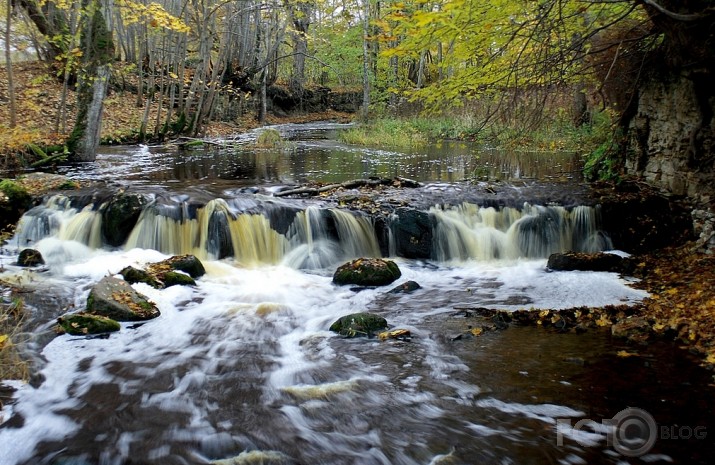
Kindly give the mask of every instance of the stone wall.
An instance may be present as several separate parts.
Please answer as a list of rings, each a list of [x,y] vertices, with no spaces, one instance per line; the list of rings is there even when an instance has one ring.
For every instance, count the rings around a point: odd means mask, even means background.
[[[708,204],[715,199],[715,172],[713,168],[715,141],[715,120],[712,115],[715,108],[715,90],[709,84],[701,83],[704,78],[684,73],[664,80],[661,76],[653,79],[639,90],[637,112],[630,122],[628,137],[628,153],[625,165],[627,172],[641,177],[650,184],[676,195],[686,196],[698,203]]]

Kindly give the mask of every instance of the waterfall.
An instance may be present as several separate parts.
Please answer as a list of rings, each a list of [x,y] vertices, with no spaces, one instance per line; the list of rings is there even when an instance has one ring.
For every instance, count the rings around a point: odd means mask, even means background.
[[[173,198],[173,204],[163,204],[153,201],[144,208],[123,247],[127,250],[137,248],[157,250],[165,254],[192,254],[205,259],[222,259],[228,257],[245,266],[282,263],[297,269],[323,269],[352,258],[381,256],[381,250],[393,257],[399,253],[396,242],[424,241],[424,253],[439,261],[489,260],[548,257],[551,253],[571,250],[589,252],[613,248],[607,235],[599,230],[600,215],[598,207],[580,206],[569,209],[559,206],[536,206],[525,203],[521,209],[510,207],[482,207],[471,203],[431,208],[428,215],[421,212],[423,237],[418,238],[413,227],[393,228],[403,219],[394,214],[377,222],[375,218],[343,209],[310,206],[301,210],[276,203],[242,202],[214,199],[202,205],[182,196]],[[66,196],[49,197],[44,204],[30,210],[20,221],[16,238],[18,249],[50,236],[63,241],[74,241],[93,249],[103,247],[102,216],[108,202],[76,208]]]
[[[507,207],[497,210],[492,207],[482,208],[474,204],[464,203],[453,207],[434,207],[430,211],[435,220],[433,245],[434,257],[441,261],[474,259],[479,260],[530,258],[544,258],[555,252],[573,251],[592,252],[612,248],[610,238],[598,229],[598,216],[596,208],[588,206],[578,206],[571,210],[558,206],[533,206],[526,203],[521,211]]]

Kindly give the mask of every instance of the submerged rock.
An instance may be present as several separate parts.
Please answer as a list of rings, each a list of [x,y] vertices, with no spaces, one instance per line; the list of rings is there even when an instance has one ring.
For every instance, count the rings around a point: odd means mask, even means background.
[[[112,277],[105,277],[91,289],[87,302],[87,312],[107,317],[119,321],[135,321],[146,320],[158,317],[160,313],[155,304],[147,299],[147,297],[137,292],[125,281]]]
[[[397,286],[389,291],[387,293],[393,294],[397,294],[401,293],[410,294],[422,287],[416,282],[411,280]]]
[[[392,283],[402,275],[396,263],[390,260],[380,259],[360,258],[342,265],[337,269],[333,277],[333,283],[340,285],[354,284],[364,286],[382,286]]]
[[[62,317],[58,318],[57,322],[61,330],[66,333],[72,335],[82,335],[95,334],[119,331],[120,327],[119,323],[112,319],[102,316],[84,313],[79,313],[75,314],[69,314]]]
[[[336,332],[347,337],[371,337],[375,333],[386,329],[388,325],[386,319],[376,314],[364,312],[346,315],[342,317],[334,322],[330,327],[330,331]]]
[[[23,267],[29,267],[46,264],[42,256],[40,252],[34,249],[24,249],[19,253],[17,261],[17,265]]]
[[[619,272],[632,272],[632,260],[620,256],[615,254],[599,252],[597,253],[585,253],[567,252],[565,253],[555,253],[550,255],[547,264],[547,268],[557,271],[596,271]]]

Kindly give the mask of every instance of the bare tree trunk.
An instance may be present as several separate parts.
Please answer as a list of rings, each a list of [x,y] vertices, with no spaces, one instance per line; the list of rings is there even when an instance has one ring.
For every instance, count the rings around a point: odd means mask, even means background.
[[[67,144],[70,152],[72,161],[93,161],[96,157],[96,151],[100,141],[101,124],[103,109],[103,101],[106,96],[110,74],[110,63],[113,57],[114,49],[111,33],[108,29],[98,0],[84,0],[83,7],[90,12],[82,31],[82,48],[84,52],[84,70],[86,75],[82,76],[78,84],[78,113],[76,122]]]
[[[5,50],[8,93],[9,101],[9,115],[10,119],[9,124],[10,128],[14,128],[16,125],[16,110],[15,93],[13,77],[13,73],[10,41],[11,33],[12,2],[11,0],[7,0],[7,10],[6,27],[4,40],[5,42]]]
[[[369,61],[370,57],[368,40],[369,32],[370,0],[363,0],[364,13],[363,26],[363,91],[362,116],[366,121],[369,113],[370,97],[370,65]]]

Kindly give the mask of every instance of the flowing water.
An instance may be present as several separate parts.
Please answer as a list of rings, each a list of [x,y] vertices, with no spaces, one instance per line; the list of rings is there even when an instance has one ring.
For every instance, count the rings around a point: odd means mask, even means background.
[[[533,178],[550,181],[575,177],[579,167],[573,157],[550,159],[513,156],[484,163],[492,154],[475,154],[473,147],[443,144],[423,153],[393,154],[345,146],[320,138],[340,128],[332,125],[302,131],[290,126],[279,128],[294,141],[289,151],[257,152],[241,147],[188,153],[162,148],[114,148],[100,155],[96,163],[66,169],[70,176],[137,190],[152,197],[122,247],[108,247],[102,233],[103,195],[53,196],[24,216],[13,242],[3,249],[4,280],[15,280],[35,291],[25,295],[32,317],[26,350],[40,371],[30,384],[6,381],[14,390],[0,417],[0,464],[197,464],[214,463],[387,464],[712,463],[713,390],[707,387],[709,377],[672,345],[628,346],[599,331],[560,334],[541,328],[515,326],[474,336],[468,331],[480,322],[463,308],[548,309],[638,301],[646,295],[613,273],[545,271],[546,256],[557,250],[604,250],[614,246],[600,229],[597,206],[532,205],[526,197],[519,206],[485,206],[461,200],[424,209],[431,225],[429,258],[400,257],[400,215],[380,219],[319,201],[280,200],[269,196],[273,188],[307,179],[333,182],[373,175],[410,177],[438,183],[460,180],[483,164],[494,167],[487,177],[522,181]],[[183,252],[199,255],[208,271],[193,287],[152,288],[141,283],[133,286],[156,303],[162,316],[143,323],[122,323],[122,330],[107,337],[52,336],[52,326],[58,315],[84,307],[91,285],[129,265],[139,267]],[[412,279],[422,286],[412,294],[391,294],[388,288],[355,289],[331,284],[334,267],[355,256],[391,256],[403,270],[398,284]],[[652,449],[633,457],[613,439],[614,430],[600,423],[629,407],[643,408],[657,421],[658,437]],[[391,327],[410,330],[410,340],[344,339],[327,330],[341,315],[368,310],[384,316]],[[22,270],[12,265],[15,252],[29,243],[42,252],[48,264],[38,270]]]

